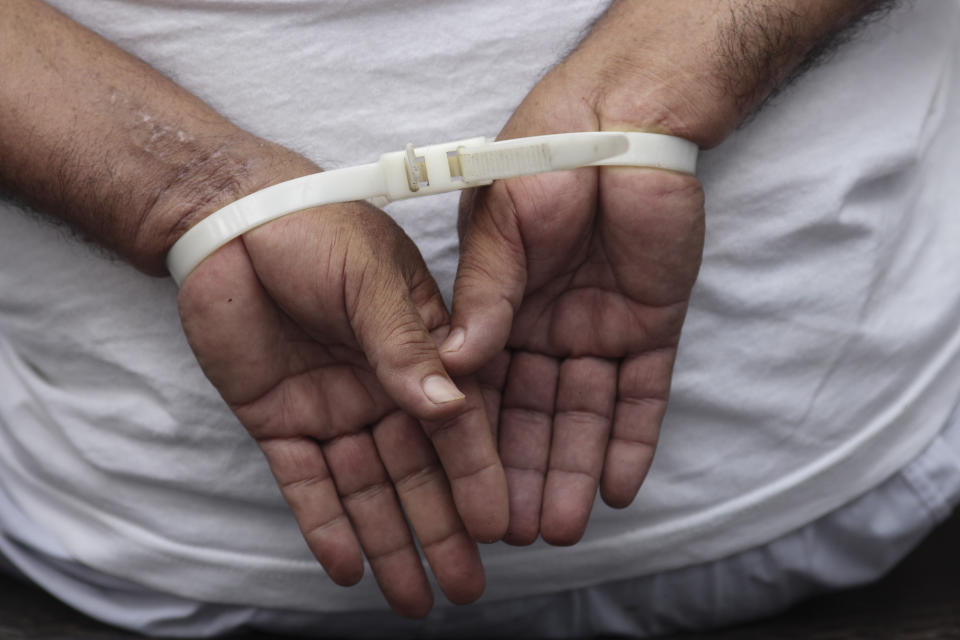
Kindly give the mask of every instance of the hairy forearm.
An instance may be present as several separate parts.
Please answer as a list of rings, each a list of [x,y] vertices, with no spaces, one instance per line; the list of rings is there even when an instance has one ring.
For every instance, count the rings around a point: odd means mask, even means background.
[[[758,107],[779,86],[806,66],[845,30],[863,16],[891,4],[888,0],[616,0],[564,64],[568,72],[579,77],[584,97],[595,103],[604,128],[641,127],[682,135],[706,147],[716,145]]]
[[[202,102],[147,65],[37,0],[5,0],[0,6],[0,171],[0,185],[36,208],[65,220],[84,235],[120,255],[145,272],[156,275],[164,274],[163,258],[171,243],[197,219],[230,201],[273,180],[314,171],[307,160],[239,129]]]

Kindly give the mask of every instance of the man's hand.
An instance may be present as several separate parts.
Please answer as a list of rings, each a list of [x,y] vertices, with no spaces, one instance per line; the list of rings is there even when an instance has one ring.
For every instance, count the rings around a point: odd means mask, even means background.
[[[312,551],[337,584],[357,583],[363,572],[361,549],[366,554],[380,587],[394,610],[409,616],[426,615],[433,602],[405,514],[445,594],[455,603],[469,602],[480,596],[485,582],[474,537],[487,542],[501,538],[507,523],[506,485],[475,381],[461,380],[466,399],[447,376],[430,332],[443,331],[449,320],[442,299],[415,246],[388,216],[367,204],[349,204],[303,212],[258,228],[214,254],[186,279],[179,298],[183,327],[204,371],[262,449]]]
[[[489,188],[464,195],[461,211],[461,261],[455,286],[453,332],[443,347],[444,362],[456,371],[474,371],[507,345],[510,366],[489,367],[486,381],[500,397],[499,442],[510,490],[510,524],[507,541],[519,544],[531,543],[539,533],[551,544],[573,544],[583,535],[599,482],[605,502],[622,508],[632,501],[650,464],[667,401],[672,367],[690,292],[699,267],[703,237],[703,195],[696,178],[657,170],[603,168],[549,174],[497,182]],[[561,67],[543,79],[514,114],[499,138],[597,129],[597,115],[576,94]]]
[[[452,332],[442,349],[445,364],[457,373],[475,371],[506,346],[509,354],[487,367],[488,403],[494,406],[500,392],[499,443],[510,486],[511,512],[508,542],[530,543],[540,530],[547,542],[570,544],[583,534],[598,481],[606,503],[622,507],[632,500],[648,468],[666,404],[673,361],[688,299],[699,266],[703,237],[703,195],[696,178],[659,171],[604,167],[503,181],[461,200],[461,262],[455,287]],[[888,3],[878,0],[742,0],[671,2],[663,0],[615,0],[577,49],[530,92],[499,136],[505,138],[570,131],[639,130],[679,135],[707,148],[716,145],[784,81],[810,65],[844,28],[866,13]]]
[[[203,369],[262,448],[315,554],[336,582],[347,585],[360,579],[364,551],[391,606],[409,616],[425,615],[433,600],[410,530],[411,525],[443,590],[454,603],[472,601],[483,591],[484,579],[474,538],[487,541],[502,537],[508,520],[506,483],[475,381],[460,380],[465,399],[449,379],[434,347],[449,317],[414,245],[385,214],[366,205],[354,204],[305,211],[254,230],[211,256],[187,278],[179,299],[185,330]],[[303,157],[243,131],[162,75],[38,0],[4,0],[0,10],[0,155],[0,185],[41,209],[64,220],[146,273],[166,276],[163,259],[176,238],[205,215],[254,190],[319,170]]]

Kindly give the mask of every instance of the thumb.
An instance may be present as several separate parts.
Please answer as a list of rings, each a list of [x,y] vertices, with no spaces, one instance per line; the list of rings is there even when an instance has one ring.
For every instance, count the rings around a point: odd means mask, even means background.
[[[440,359],[436,343],[427,328],[441,334],[449,318],[439,290],[410,242],[406,247],[405,269],[388,266],[391,261],[382,258],[372,262],[358,282],[357,297],[349,301],[355,311],[349,318],[355,336],[382,387],[407,415],[419,420],[431,442],[449,483],[454,503],[466,529],[476,539],[489,542],[500,539],[506,531],[509,515],[507,485],[478,386],[469,379],[463,381],[470,397],[465,396],[449,377]]]
[[[514,316],[522,300],[527,278],[526,257],[517,213],[506,185],[502,181],[494,183],[491,187],[463,192],[460,205],[461,248],[452,304],[451,331],[439,349],[444,363],[456,376],[476,372],[505,347],[509,338]]]
[[[350,323],[357,340],[383,388],[398,406],[410,415],[422,421],[433,421],[448,418],[464,409],[464,395],[451,379],[440,359],[435,340],[430,336],[423,317],[447,317],[438,291],[418,309],[411,295],[410,287],[399,270],[385,268],[383,263],[375,263],[360,281],[352,306],[355,311],[350,316]]]

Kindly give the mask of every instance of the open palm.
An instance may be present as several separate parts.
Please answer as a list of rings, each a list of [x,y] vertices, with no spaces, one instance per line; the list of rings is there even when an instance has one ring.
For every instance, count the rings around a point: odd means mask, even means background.
[[[311,550],[337,584],[353,584],[362,577],[364,552],[387,599],[396,610],[410,616],[426,615],[433,600],[404,512],[445,594],[455,602],[471,601],[481,594],[485,582],[474,537],[485,541],[500,538],[506,525],[506,488],[475,381],[460,380],[467,397],[456,395],[436,352],[435,339],[448,321],[446,308],[414,245],[385,214],[365,204],[351,204],[320,208],[294,215],[251,231],[211,256],[186,280],[180,294],[181,317],[189,341],[206,375],[260,446]]]
[[[506,540],[518,544],[531,543],[539,534],[555,545],[576,543],[585,529],[598,485],[607,504],[624,507],[632,501],[651,462],[668,396],[672,368],[690,293],[700,264],[703,238],[703,196],[699,182],[692,176],[647,169],[601,168],[532,176],[504,181],[465,196],[461,204],[461,261],[454,293],[453,332],[442,350],[444,361],[452,371],[473,371],[506,346],[509,362],[502,357],[483,375],[495,402],[499,395],[499,447],[510,490],[510,524]],[[518,109],[500,138],[597,128],[597,116],[569,94],[555,88],[548,76]]]

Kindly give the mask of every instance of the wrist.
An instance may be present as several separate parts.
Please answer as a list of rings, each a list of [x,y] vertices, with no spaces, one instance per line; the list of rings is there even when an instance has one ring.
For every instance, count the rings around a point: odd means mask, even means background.
[[[733,101],[717,89],[714,79],[714,31],[719,20],[716,7],[701,7],[699,3],[672,3],[668,5],[635,1],[631,2],[615,2],[580,45],[555,71],[570,79],[592,107],[602,130],[622,130],[637,129],[678,136],[692,141],[705,149],[719,144],[742,119]]]
[[[634,127],[684,137],[705,148],[714,147],[747,118],[774,91],[801,69],[809,68],[837,39],[837,35],[866,15],[885,6],[883,0],[853,0],[844,3],[827,0],[724,0],[690,0],[683,2],[661,2],[650,0],[616,0],[563,65],[583,84],[582,93],[589,96],[602,129]]]
[[[156,197],[122,256],[148,275],[167,276],[165,260],[170,248],[186,231],[211,214],[244,196],[274,184],[320,171],[319,167],[302,156],[283,147],[241,132],[235,139],[222,138],[215,147],[200,151],[169,181],[158,188]]]

